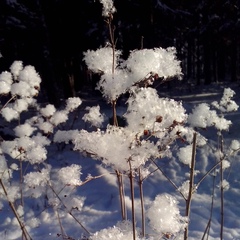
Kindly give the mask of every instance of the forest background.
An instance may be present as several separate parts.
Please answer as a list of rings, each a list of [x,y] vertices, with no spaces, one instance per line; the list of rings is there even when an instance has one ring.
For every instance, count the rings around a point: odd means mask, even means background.
[[[0,10],[0,51],[2,56],[0,60],[0,71],[6,70],[14,60],[22,60],[25,65],[29,64],[35,66],[42,79],[42,84],[45,100],[56,105],[60,105],[60,99],[88,93],[90,92],[95,94],[94,89],[99,77],[90,73],[83,62],[83,53],[89,49],[97,49],[99,45],[104,46],[108,44],[108,29],[102,17],[101,11],[102,5],[96,0],[83,0],[79,1],[69,0],[2,0]],[[117,10],[113,20],[115,28],[116,49],[123,49],[123,56],[128,56],[129,52],[133,49],[176,46],[178,58],[181,62],[184,75],[182,84],[197,85],[209,84],[213,82],[236,82],[240,79],[240,0],[213,0],[209,1],[205,0],[115,0],[114,4]]]

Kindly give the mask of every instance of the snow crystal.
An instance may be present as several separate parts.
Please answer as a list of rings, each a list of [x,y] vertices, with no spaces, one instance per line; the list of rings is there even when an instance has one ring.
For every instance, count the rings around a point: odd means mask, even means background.
[[[13,82],[11,73],[7,71],[5,71],[1,73],[0,76],[0,82],[4,82],[10,86],[12,83]]]
[[[52,124],[49,122],[42,122],[44,123],[40,123],[38,126],[40,130],[41,130],[46,134],[53,133],[53,124]]]
[[[168,233],[175,234],[179,232],[185,228],[186,226],[186,218],[180,216],[180,212],[178,206],[178,201],[172,196],[168,194],[163,194],[157,196],[146,213],[147,218],[148,217],[150,225],[156,232],[161,233]]]
[[[13,140],[15,141],[3,141],[1,144],[1,148],[3,153],[5,153],[9,155],[13,158],[14,158],[20,154],[20,153],[17,148],[17,140]]]
[[[101,2],[103,6],[102,14],[103,16],[108,17],[115,12],[116,12],[116,8],[114,7],[113,2],[112,0],[100,0],[100,4]]]
[[[73,98],[68,98],[66,102],[67,106],[66,104],[66,111],[69,111],[70,112],[74,110],[81,105],[82,102],[80,98],[76,97],[71,97]]]
[[[185,110],[180,102],[175,101],[171,99],[163,98],[159,97],[156,90],[152,88],[142,88],[133,92],[131,97],[127,100],[128,106],[127,113],[124,115],[127,120],[129,128],[137,132],[147,130],[151,130],[156,132],[160,134],[173,125],[174,122],[178,123],[182,123],[187,119],[187,115],[185,114]]]
[[[48,118],[52,116],[56,111],[56,108],[53,106],[55,105],[49,104],[44,108],[42,108],[41,107],[40,112],[44,117]]]
[[[189,185],[190,181],[188,180],[184,182],[178,189],[183,195],[185,198],[186,200],[188,198],[189,192]]]
[[[20,190],[18,186],[8,186],[8,192],[7,190],[8,196],[8,200],[12,202],[15,202],[15,200],[20,198]]]
[[[99,106],[88,107],[85,109],[89,111],[89,112],[85,114],[82,118],[85,122],[90,122],[93,126],[100,127],[102,124],[104,120],[104,116],[100,113],[100,106],[98,105]]]
[[[26,159],[32,164],[37,164],[35,163],[39,164],[46,160],[47,158],[47,151],[44,147],[37,145],[39,146],[36,146],[32,149],[28,150],[26,153]]]
[[[11,169],[16,171],[19,170],[18,165],[15,163],[11,164],[10,167]]]
[[[51,144],[51,142],[47,137],[43,136],[39,133],[38,134],[32,137],[32,139],[35,143],[36,144],[42,146],[47,146]]]
[[[233,151],[236,151],[240,149],[240,142],[237,140],[232,140],[230,147]]]
[[[13,74],[15,81],[18,77],[21,70],[22,72],[23,66],[23,62],[21,61],[14,61],[10,67],[11,73]]]
[[[29,102],[25,100],[27,99],[18,99],[14,102],[13,109],[20,113],[27,110],[29,105],[28,103]]]
[[[0,155],[0,175],[2,175],[7,169],[7,163],[5,158],[4,155]]]
[[[66,144],[75,139],[79,132],[78,130],[73,130],[63,131],[59,130],[55,133],[53,141],[56,142],[60,143],[62,142],[66,143]]]
[[[64,111],[59,111],[55,112],[51,118],[50,117],[50,122],[54,125],[56,126],[67,121],[68,120],[68,116],[67,113],[69,112],[62,110]]]
[[[230,162],[227,160],[223,160],[222,163],[222,169],[226,169],[230,167]]]
[[[93,234],[90,238],[90,240],[110,240],[108,239],[117,240],[121,240],[132,239],[133,237],[132,225],[130,221],[125,221],[123,222],[118,222],[117,225],[109,228],[103,229],[100,231]],[[140,240],[141,238],[136,235],[136,240]]]
[[[20,125],[15,128],[14,129],[15,135],[18,137],[28,136],[32,135],[32,133],[37,129],[33,127],[30,124],[26,123],[21,125]]]
[[[225,88],[223,93],[223,97],[221,99],[219,103],[216,101],[215,101],[211,104],[216,108],[220,110],[222,112],[228,112],[237,111],[237,110],[239,106],[236,103],[236,102],[230,99],[235,95],[235,93],[232,89],[228,88]]]
[[[132,131],[127,128],[119,128],[114,126],[108,125],[106,132],[99,130],[95,132],[88,132],[84,130],[81,130],[74,141],[75,149],[90,154],[92,158],[102,160],[104,164],[112,166],[116,169],[125,171],[129,171],[129,161],[131,161],[131,165],[132,169],[137,168],[142,165],[153,155],[157,155],[158,157],[159,152],[158,148],[153,142],[147,141],[142,141],[140,145],[136,137],[136,133]],[[112,142],[117,148],[113,147]]]
[[[103,95],[108,101],[112,101],[117,99],[120,95],[124,93],[132,86],[131,75],[132,74],[127,73],[127,71],[123,69],[115,69],[114,74],[110,73],[112,72],[107,72],[103,74],[102,75],[100,80],[97,85],[97,89],[101,91]]]
[[[31,93],[31,89],[30,85],[26,82],[20,81],[22,82],[13,83],[11,87],[11,94],[13,95],[17,95],[24,98],[25,97],[29,97],[34,96]]]
[[[210,106],[209,105],[205,103],[201,103],[193,109],[191,114],[189,114],[188,119],[189,124],[193,127],[197,127],[204,128],[211,126],[216,126],[214,127],[221,131],[224,130],[228,130],[230,125],[231,125],[231,121],[230,120],[226,120],[223,116],[218,116],[217,112],[214,110],[210,110]]]
[[[2,109],[1,112],[2,116],[6,119],[5,120],[9,122],[15,119],[18,119],[19,115],[19,113],[15,110],[11,108],[7,107],[6,107]]]
[[[191,167],[192,153],[192,145],[188,145],[188,146],[180,148],[177,154],[177,157],[178,155],[180,161],[185,164],[188,165],[190,166],[188,167]]]
[[[24,178],[24,183],[29,187],[34,188],[38,186],[45,186],[46,184],[50,179],[50,169],[52,168],[44,168],[46,169],[41,169],[41,171],[35,172],[31,172],[25,175]]]
[[[9,93],[11,89],[11,85],[8,83],[4,81],[0,81],[0,94],[8,94]]]
[[[34,67],[30,65],[26,66],[25,66],[22,71],[20,71],[18,78],[19,80],[27,83],[33,88],[38,88],[40,87],[41,79],[39,75],[36,71]]]
[[[78,197],[72,197],[71,195],[67,195],[69,196],[66,196],[63,200],[65,207],[69,210],[67,211],[71,211],[73,209],[78,209],[76,210],[81,211],[82,208],[84,204],[85,197],[81,197],[77,196]]]
[[[163,77],[165,78],[173,76],[181,76],[182,74],[181,72],[180,61],[177,60],[176,55],[176,50],[174,47],[170,47],[166,49],[160,48],[135,50],[130,53],[130,55],[124,64],[133,74],[134,81],[139,81],[145,78],[149,73],[153,73],[158,75],[158,77]]]
[[[95,50],[97,51],[89,50],[84,53],[84,57],[83,59],[86,63],[89,69],[94,72],[97,73],[101,72],[106,73],[112,73],[113,57],[113,49],[110,47],[106,47]],[[121,51],[117,50],[114,53],[115,60],[114,58],[115,63],[118,63],[119,58],[121,53]]]
[[[230,184],[225,178],[222,182],[222,186],[225,191],[229,190],[230,186]]]
[[[20,137],[18,140],[17,138],[17,142],[18,148],[26,151],[35,147],[35,143],[33,139],[27,136],[24,136]]]
[[[211,111],[209,105],[205,103],[201,103],[203,104],[200,104],[193,109],[191,114],[189,114],[188,119],[189,124],[194,127],[206,128],[207,126],[211,126],[212,124]]]
[[[62,183],[68,185],[80,185],[82,181],[80,180],[81,172],[81,167],[80,165],[72,164],[72,165],[65,167],[61,168],[58,173],[59,178]]]

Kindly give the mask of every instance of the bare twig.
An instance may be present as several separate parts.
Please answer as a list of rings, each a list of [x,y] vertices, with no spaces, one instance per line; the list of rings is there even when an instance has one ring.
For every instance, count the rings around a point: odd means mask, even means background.
[[[220,235],[220,239],[223,240],[223,235],[224,219],[224,189],[223,182],[224,178],[223,173],[224,169],[223,171],[223,161],[222,161],[223,159],[221,155],[220,159],[220,181],[221,187],[220,185],[221,193],[221,224]],[[223,153],[223,144],[224,144],[223,140],[223,136],[221,133],[220,138],[220,146],[221,154]]]
[[[63,240],[65,235],[64,231],[61,220],[59,214],[58,209],[55,211],[57,212],[57,216],[60,227],[62,238]]]
[[[186,200],[186,212],[185,214],[188,219],[189,219],[190,215],[190,211],[191,205],[192,197],[194,190],[194,173],[195,169],[196,155],[196,151],[197,143],[196,145],[197,138],[197,134],[196,131],[193,135],[193,141],[192,152],[192,156],[190,170],[190,174],[189,191],[188,196]],[[188,224],[185,229],[184,236],[184,240],[187,240],[188,238],[189,224]]]
[[[142,237],[145,237],[145,210],[144,205],[143,190],[143,181],[144,179],[142,178],[141,169],[139,166],[139,182],[138,180],[139,188],[140,195],[141,207],[141,213],[142,217],[141,215],[142,220],[141,218],[142,224],[141,222],[142,226]]]
[[[59,199],[63,206],[67,211],[68,214],[76,221],[87,234],[91,234],[90,233],[82,223],[73,215],[71,211],[69,211],[67,207],[63,202],[61,198],[59,196],[55,190],[48,181],[48,185],[57,198]]]
[[[176,190],[178,191],[185,201],[186,200],[187,200],[183,193],[179,190],[176,184],[166,175],[163,171],[156,163],[152,158],[151,160],[152,162],[158,169],[163,175],[170,183],[175,189]]]
[[[131,164],[131,157],[128,162],[129,164],[130,171],[129,175],[130,183],[131,195],[131,199],[132,207],[131,205],[132,217],[132,224],[133,236],[133,240],[136,240],[136,225],[135,220],[136,222],[135,217],[135,204],[134,200],[135,202],[134,195],[134,177],[133,170]]]
[[[123,177],[121,172],[117,170],[116,169],[116,173],[118,182],[119,193],[120,203],[121,210],[122,220],[126,220],[127,219],[126,212],[125,195],[124,190]]]
[[[212,199],[211,203],[210,216],[206,227],[202,238],[201,240],[204,240],[206,233],[207,235],[207,240],[208,240],[210,230],[211,226],[213,212],[214,202],[215,187],[216,175],[216,174],[213,175],[212,190]],[[216,172],[216,169],[215,170]]]
[[[1,178],[0,179],[0,184],[3,190],[8,202],[10,207],[12,210],[12,211],[18,222],[22,231],[23,236],[25,240],[32,240],[31,236],[29,234],[24,224],[21,220],[19,215],[12,201],[9,199],[7,191],[3,182]]]

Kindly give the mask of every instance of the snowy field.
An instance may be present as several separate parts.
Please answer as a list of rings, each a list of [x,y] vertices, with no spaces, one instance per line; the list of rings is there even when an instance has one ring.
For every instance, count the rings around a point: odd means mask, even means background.
[[[101,162],[82,155],[78,152],[73,150],[73,144],[58,143],[49,145],[45,167],[51,166],[51,186],[39,183],[38,187],[29,189],[23,186],[24,197],[21,201],[19,196],[15,202],[16,206],[23,204],[24,208],[18,207],[18,213],[24,215],[24,221],[33,240],[76,239],[85,239],[89,236],[88,232],[93,233],[102,229],[115,226],[122,219],[119,204],[119,195],[116,175],[112,169],[108,169]],[[219,239],[221,226],[221,204],[219,181],[219,173],[214,171],[201,182],[193,196],[190,218],[189,239]],[[224,240],[235,240],[240,239],[240,174],[240,153],[227,158],[231,165],[224,172],[224,178],[227,182],[224,193]],[[165,89],[159,92],[159,96],[170,97],[182,102],[189,114],[192,108],[198,104],[204,102],[220,101],[224,89],[222,85],[215,84],[207,87],[194,88],[190,91],[184,88],[179,88],[169,91]],[[196,185],[204,175],[219,159],[219,151],[217,131],[210,127],[199,131],[208,139],[207,144],[197,149],[196,162],[196,168],[199,172],[194,179]],[[178,198],[181,215],[185,213],[185,201],[163,174],[152,165],[152,174],[143,182],[145,207],[150,208],[149,204],[158,194],[165,193],[170,194]],[[165,174],[179,188],[187,178],[190,169],[180,161],[175,153],[184,143],[176,141],[172,149],[173,154],[172,158],[167,158],[155,161]],[[22,239],[22,234],[19,225],[3,195],[1,195],[0,206],[0,240]],[[94,99],[90,101],[85,100],[76,112],[72,114],[69,123],[65,128],[71,127],[71,129],[91,128],[90,124],[85,123],[82,119],[85,112],[85,107],[89,105],[100,105],[101,111],[105,112],[106,117],[111,116],[111,108],[103,101],[99,99]],[[231,120],[232,124],[229,130],[223,132],[224,142],[224,152],[228,150],[233,139],[240,141],[240,109],[239,111],[226,114],[226,119]],[[81,166],[81,186],[67,184],[67,178],[61,182],[54,180],[58,174],[60,168],[72,165]],[[130,189],[128,176],[124,176],[125,196],[127,208],[127,217],[131,222],[131,208]],[[135,206],[137,227],[141,227],[141,211],[138,185],[136,181],[135,186]],[[21,175],[15,168],[11,182],[12,189],[19,186]],[[164,239],[159,235],[153,234],[147,223],[146,234],[150,239]],[[239,85],[234,85],[230,86],[236,93],[234,100],[240,105]],[[123,99],[121,104],[117,109],[120,116],[126,109]],[[211,219],[209,235],[202,238],[211,215]],[[24,162],[23,170],[27,172],[32,171],[32,166]],[[8,165],[13,164],[15,160],[8,158]],[[34,166],[33,171],[40,171],[41,167]],[[209,209],[213,200],[213,211]],[[109,239],[116,239],[113,235],[109,235]],[[183,239],[179,236],[171,239]],[[31,178],[33,182],[39,180]],[[113,149],[118,146],[112,145]],[[213,193],[213,184],[215,187]]]

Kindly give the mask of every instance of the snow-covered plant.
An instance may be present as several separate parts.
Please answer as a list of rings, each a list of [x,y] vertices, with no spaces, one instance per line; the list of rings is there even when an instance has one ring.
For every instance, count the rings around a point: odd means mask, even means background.
[[[186,226],[188,220],[180,215],[180,212],[178,206],[178,201],[172,196],[168,194],[157,195],[156,197],[147,211],[146,216],[148,217],[150,225],[157,233],[166,235],[167,234],[175,234],[181,231],[183,231]]]
[[[224,151],[223,145],[212,154],[220,160],[203,177],[198,183],[194,183],[194,176],[200,172],[195,169],[195,156],[197,147],[204,146],[208,140],[195,131],[212,127],[218,130],[218,137],[222,137],[222,132],[229,130],[232,122],[225,118],[224,113],[237,110],[238,106],[232,99],[234,91],[229,88],[225,89],[221,101],[210,104],[204,103],[195,106],[189,115],[181,102],[168,98],[161,98],[153,85],[156,80],[162,83],[169,80],[174,76],[180,79],[182,75],[180,63],[177,59],[175,47],[134,50],[130,52],[127,59],[121,59],[122,50],[116,49],[112,24],[113,15],[116,10],[112,0],[100,0],[103,6],[103,15],[108,25],[110,32],[110,46],[102,47],[96,50],[89,50],[84,53],[84,60],[88,68],[100,78],[97,86],[107,103],[111,104],[112,116],[108,116],[107,112],[103,113],[99,105],[86,108],[81,119],[96,128],[84,129],[68,129],[63,127],[70,118],[71,114],[83,103],[79,97],[68,98],[60,110],[51,104],[38,104],[34,98],[39,93],[41,80],[40,76],[32,66],[23,66],[22,61],[16,61],[11,65],[10,70],[0,74],[0,94],[9,99],[1,103],[0,113],[9,126],[11,138],[7,140],[3,138],[0,143],[0,208],[4,207],[7,200],[20,227],[19,239],[23,234],[25,239],[31,239],[28,229],[40,226],[40,218],[36,218],[33,213],[28,213],[24,203],[27,199],[37,202],[37,208],[41,208],[43,221],[52,224],[49,209],[53,210],[53,215],[57,218],[60,226],[62,238],[66,238],[62,224],[61,219],[69,220],[69,216],[76,221],[91,240],[120,239],[149,240],[162,239],[182,239],[182,232],[187,240],[188,226],[190,219],[190,211],[192,196],[199,186],[203,179],[219,166],[218,172],[222,173],[219,188],[226,191],[230,186],[229,182],[223,178],[223,171],[230,167],[229,156],[237,153],[240,149],[240,143],[237,139],[232,141],[228,150]],[[73,149],[100,162],[111,174],[115,173],[118,181],[121,206],[122,220],[110,227],[91,233],[73,213],[84,211],[84,203],[88,196],[81,196],[76,193],[77,189],[86,183],[101,176],[91,176],[79,163],[61,160],[62,156],[57,155],[53,162],[49,156],[55,155],[56,149],[53,144],[73,144]],[[157,169],[171,183],[186,202],[185,217],[181,214],[178,197],[168,194],[158,194],[144,204],[143,187],[143,181],[152,175]],[[187,179],[182,183],[175,185],[158,164],[162,160],[168,160],[175,158],[188,167]],[[116,104],[120,96],[126,93],[128,97],[122,118],[127,122],[123,126],[118,124]],[[141,203],[141,228],[137,227],[138,222],[135,217],[135,204]],[[129,199],[124,190],[125,178],[129,178],[131,204],[124,203]],[[28,110],[30,106],[36,107],[34,112],[21,119],[21,113]],[[140,200],[135,202],[135,182],[139,184]],[[126,207],[131,208],[132,220],[127,219]],[[145,216],[148,220],[149,228],[152,232],[146,234],[145,223]],[[113,117],[113,123],[106,124],[106,117]],[[8,221],[16,225],[16,219],[7,219],[5,225]],[[19,176],[19,183],[14,182],[14,176]],[[176,148],[178,153],[172,157]],[[146,213],[143,206],[148,206]],[[44,201],[44,205],[40,200],[41,196]],[[84,181],[83,175],[87,176]]]

